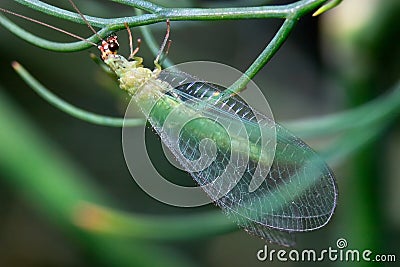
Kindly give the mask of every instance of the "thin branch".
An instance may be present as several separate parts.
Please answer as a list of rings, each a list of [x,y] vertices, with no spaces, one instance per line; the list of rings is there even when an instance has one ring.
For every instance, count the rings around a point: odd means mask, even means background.
[[[72,105],[63,100],[52,93],[34,78],[17,62],[13,62],[12,66],[15,70],[26,83],[37,93],[52,105],[61,110],[72,116],[90,123],[106,126],[115,127],[121,127],[122,125],[131,126],[137,126],[146,124],[144,119],[128,119],[124,121],[124,118],[119,118],[104,116],[96,114],[83,110]]]
[[[327,0],[303,0],[291,4],[278,6],[245,7],[233,8],[165,8],[146,1],[128,0],[115,0],[113,1],[135,7],[153,13],[137,16],[114,18],[106,19],[84,15],[91,26],[103,28],[97,33],[101,38],[105,38],[108,34],[125,28],[125,23],[132,27],[151,24],[163,21],[167,19],[174,20],[221,20],[244,19],[286,18],[290,18],[297,19],[306,13],[311,11],[327,2]],[[66,43],[61,43],[48,41],[28,33],[0,15],[0,23],[9,30],[21,38],[40,47],[54,51],[60,51],[62,52],[82,50],[90,46],[82,42]],[[85,23],[79,14],[53,6],[38,0],[16,0],[16,2],[38,11],[66,20],[83,24]],[[99,39],[92,35],[88,40],[95,42]]]
[[[85,16],[88,21],[94,26],[99,27],[104,27],[113,25],[115,29],[122,29],[127,22],[129,26],[136,26],[150,24],[162,21],[166,19],[175,20],[222,20],[245,19],[286,18],[292,17],[295,14],[303,15],[306,12],[310,12],[328,0],[306,0],[298,1],[294,3],[286,5],[272,6],[248,7],[224,8],[167,8],[152,4],[146,1],[122,0],[113,0],[113,1],[148,11],[155,16],[147,16],[151,14],[139,16],[112,18],[108,19],[89,16]],[[84,21],[80,18],[79,14],[53,6],[37,0],[16,0],[18,3],[47,14],[67,20],[84,24]]]
[[[273,38],[268,44],[264,50],[240,78],[229,88],[223,92],[223,95],[218,96],[218,99],[223,100],[230,97],[233,94],[240,92],[255,75],[265,66],[286,40],[296,24],[296,20],[292,19],[286,19],[278,31]]]
[[[327,3],[320,7],[317,11],[313,13],[313,16],[317,16],[335,7],[341,3],[343,1],[341,0],[334,0],[327,2]]]

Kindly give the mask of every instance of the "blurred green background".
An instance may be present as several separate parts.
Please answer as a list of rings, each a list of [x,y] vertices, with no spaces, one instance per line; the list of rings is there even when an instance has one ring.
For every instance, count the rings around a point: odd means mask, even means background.
[[[148,240],[144,228],[134,226],[134,218],[144,215],[168,216],[167,222],[179,221],[186,217],[207,214],[219,218],[217,208],[212,205],[194,209],[174,208],[158,202],[147,195],[133,181],[125,164],[121,146],[121,129],[98,126],[76,119],[54,108],[33,92],[12,69],[10,63],[16,59],[54,93],[76,106],[101,114],[122,116],[129,99],[89,57],[89,52],[97,53],[96,49],[70,53],[57,53],[38,48],[19,39],[0,26],[0,191],[0,266],[252,266],[307,266],[313,263],[277,262],[258,262],[256,252],[264,247],[265,242],[234,227],[228,227],[219,234],[199,234],[185,240],[157,240],[157,234],[150,234]],[[351,109],[389,92],[400,79],[400,5],[398,0],[345,0],[340,6],[318,17],[304,16],[288,40],[271,61],[257,75],[254,80],[263,91],[278,122],[315,117]],[[349,154],[338,154],[328,163],[335,172],[339,187],[339,197],[337,209],[330,223],[320,230],[297,235],[297,249],[312,248],[318,250],[336,246],[337,238],[345,238],[353,249],[370,249],[375,253],[396,254],[399,259],[400,221],[400,171],[398,163],[400,147],[398,118],[400,102],[394,112],[383,120],[363,128],[348,129],[350,145],[367,132],[377,132],[362,147]],[[168,57],[175,63],[199,60],[217,61],[245,71],[273,36],[280,24],[280,19],[201,22],[172,22],[172,46]],[[127,7],[106,1],[75,1],[84,14],[102,17],[131,16],[133,11]],[[21,6],[11,1],[1,1],[1,7],[13,10],[63,28],[83,36],[89,36],[88,27],[55,19]],[[70,37],[22,20],[8,16],[18,24],[44,38],[59,41],[74,41]],[[301,137],[314,148],[322,153],[343,133],[315,138]],[[169,5],[202,6],[226,6],[246,1],[168,1]],[[141,56],[145,58],[145,65],[152,67],[153,56],[143,41]],[[164,35],[165,24],[150,25],[156,38],[161,41]],[[129,54],[126,32],[120,31],[121,54]],[[160,169],[174,171],[161,160],[154,159]],[[346,262],[324,262],[324,266],[347,266]],[[89,202],[112,209],[110,213],[87,204]],[[46,1],[70,9],[68,2]],[[372,116],[380,111],[372,108],[364,116]],[[138,30],[133,29],[135,37],[142,36]],[[193,229],[201,230],[202,225],[193,225]],[[158,223],[163,224],[162,217],[157,217]],[[271,1],[275,3],[286,3],[291,1]],[[142,127],[137,128],[138,135],[142,133]],[[268,245],[275,250],[280,248],[274,245]],[[192,179],[184,174],[181,179]],[[155,142],[159,144],[158,138],[153,136]]]

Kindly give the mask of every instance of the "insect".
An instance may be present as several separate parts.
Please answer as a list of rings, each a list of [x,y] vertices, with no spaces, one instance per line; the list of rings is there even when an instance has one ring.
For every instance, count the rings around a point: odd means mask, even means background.
[[[333,173],[324,161],[306,144],[270,118],[254,110],[238,96],[232,96],[227,99],[220,97],[226,88],[205,81],[201,81],[181,71],[161,70],[160,59],[166,47],[168,52],[170,24],[167,19],[167,32],[159,52],[154,62],[154,70],[144,67],[142,58],[137,56],[140,44],[134,49],[130,29],[126,24],[130,39],[130,54],[128,58],[118,54],[119,45],[117,36],[112,35],[98,45],[80,37],[50,25],[1,9],[4,11],[58,30],[96,46],[104,63],[113,71],[118,78],[120,88],[128,93],[136,103],[166,145],[184,168],[215,203],[241,227],[248,232],[275,243],[286,246],[294,246],[293,233],[315,230],[325,225],[330,219],[336,206],[337,188]],[[272,148],[276,151],[272,158],[270,152],[269,139],[271,132],[276,133],[276,142]],[[96,32],[71,0],[71,4],[94,33]],[[211,140],[214,145],[211,155],[202,141]],[[262,178],[254,186],[254,177]]]

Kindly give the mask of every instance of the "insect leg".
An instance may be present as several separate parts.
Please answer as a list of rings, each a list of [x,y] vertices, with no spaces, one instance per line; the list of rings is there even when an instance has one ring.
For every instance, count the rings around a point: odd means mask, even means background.
[[[170,46],[171,41],[169,40],[170,30],[170,23],[169,19],[167,19],[166,24],[167,24],[167,28],[165,37],[161,46],[158,54],[154,62],[155,66],[158,68],[157,66],[159,65],[160,58],[164,51],[167,46],[167,48],[168,51]],[[168,47],[167,45],[167,41],[168,43]]]
[[[124,24],[127,30],[129,39],[130,53],[128,60],[133,59],[134,57],[138,52],[140,48],[141,43],[141,39],[139,38],[137,39],[137,43],[138,43],[136,48],[134,50],[133,47],[133,42],[132,33],[130,29],[128,24],[125,22]]]

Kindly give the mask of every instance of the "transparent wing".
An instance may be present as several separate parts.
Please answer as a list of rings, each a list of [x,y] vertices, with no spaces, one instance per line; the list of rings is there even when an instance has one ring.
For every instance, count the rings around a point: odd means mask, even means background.
[[[322,159],[306,144],[274,121],[252,109],[237,96],[221,101],[210,101],[211,97],[225,88],[205,82],[193,81],[193,77],[181,72],[164,71],[159,78],[173,85],[174,89],[167,92],[168,97],[185,104],[179,116],[197,117],[180,128],[178,136],[171,134],[170,126],[166,127],[165,118],[161,120],[155,111],[148,118],[163,141],[193,178],[225,213],[236,221],[238,225],[250,233],[281,245],[292,246],[294,242],[291,233],[314,230],[324,226],[330,219],[336,205],[337,189],[333,173]],[[274,160],[264,159],[258,148],[262,145],[260,135],[273,126],[277,134]],[[268,171],[261,184],[254,190],[249,190],[252,180],[262,165],[267,165]],[[200,160],[205,155],[212,160],[206,164]],[[201,145],[204,140],[210,140],[214,145]],[[240,144],[244,143],[251,148],[246,152]],[[243,131],[248,139],[246,143],[242,139]],[[221,122],[230,124],[222,127]],[[221,177],[225,178],[216,182]]]

